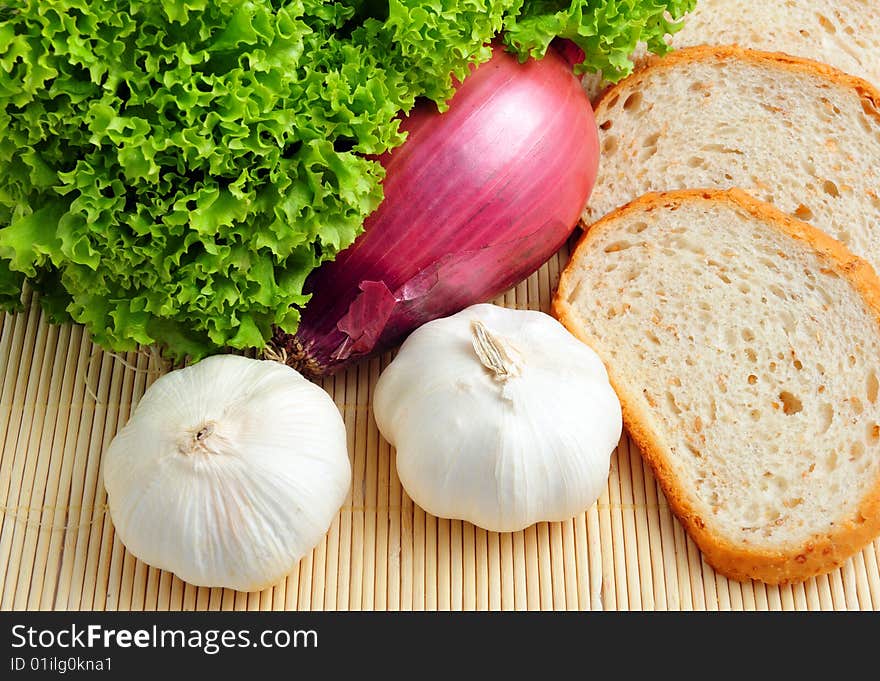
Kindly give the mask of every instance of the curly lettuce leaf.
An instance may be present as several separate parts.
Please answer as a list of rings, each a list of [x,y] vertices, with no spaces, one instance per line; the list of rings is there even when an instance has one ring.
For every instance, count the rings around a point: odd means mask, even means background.
[[[512,17],[506,25],[505,42],[522,56],[543,57],[551,42],[557,38],[569,39],[584,51],[585,59],[575,67],[577,73],[601,71],[605,79],[615,83],[632,72],[633,66],[631,55],[639,43],[645,43],[649,51],[661,55],[667,53],[670,48],[664,37],[675,33],[683,26],[682,17],[696,6],[696,0],[578,0],[570,3],[539,0],[532,2],[524,2],[521,13]]]
[[[400,109],[399,97],[387,91],[380,67],[353,44],[339,42],[326,27],[345,18],[345,12],[306,14],[304,3],[234,2],[131,2],[126,13],[114,2],[22,2],[0,30],[0,106],[0,209],[7,222],[0,232],[0,258],[5,259],[0,294],[8,301],[16,297],[11,272],[26,276],[51,300],[67,299],[64,308],[72,319],[86,325],[97,343],[121,351],[142,343],[163,343],[172,355],[202,355],[221,347],[261,346],[274,324],[292,332],[306,298],[301,288],[307,272],[354,241],[365,218],[381,201],[382,166],[356,152],[379,153],[401,140],[394,117]],[[41,279],[38,272],[51,266],[59,275]],[[52,295],[60,284],[66,296]]]

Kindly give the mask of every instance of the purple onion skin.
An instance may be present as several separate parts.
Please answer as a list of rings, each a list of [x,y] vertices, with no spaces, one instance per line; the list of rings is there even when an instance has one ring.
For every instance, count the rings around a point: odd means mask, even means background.
[[[543,59],[522,63],[498,46],[490,60],[476,68],[457,90],[446,112],[439,114],[433,105],[418,105],[400,126],[409,133],[405,143],[380,159],[386,169],[383,203],[365,222],[365,230],[351,246],[310,274],[305,289],[313,293],[294,336],[277,334],[272,344],[287,351],[288,362],[312,378],[328,375],[352,362],[396,346],[419,325],[497,296],[532,274],[563,245],[576,226],[595,182],[599,155],[597,128],[590,102],[567,60],[552,48]]]

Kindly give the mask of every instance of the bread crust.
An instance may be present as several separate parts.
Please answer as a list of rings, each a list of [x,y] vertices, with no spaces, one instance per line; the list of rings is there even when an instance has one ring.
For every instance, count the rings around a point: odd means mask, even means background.
[[[736,45],[700,45],[677,49],[662,57],[652,55],[641,61],[630,76],[604,91],[594,104],[594,110],[598,120],[607,102],[622,92],[637,89],[643,80],[655,70],[670,69],[683,63],[736,60],[762,65],[769,65],[830,80],[839,85],[854,90],[862,98],[870,101],[873,106],[865,109],[866,113],[873,116],[880,122],[880,91],[869,82],[824,63],[779,52],[769,52],[740,47]]]
[[[582,255],[591,249],[598,236],[631,213],[668,208],[692,201],[727,202],[745,211],[812,249],[825,264],[854,287],[875,319],[880,333],[880,280],[870,264],[853,254],[842,244],[815,227],[794,218],[738,189],[718,190],[689,189],[647,194],[636,199],[601,218],[580,238],[562,274],[550,310],[572,333],[595,350],[605,362],[611,383],[621,402],[624,422],[631,437],[652,469],[673,511],[702,552],[707,562],[721,574],[739,581],[756,579],[773,585],[799,582],[837,568],[880,534],[880,477],[850,516],[835,522],[835,532],[813,535],[801,545],[770,550],[741,545],[725,537],[713,534],[690,501],[690,493],[677,479],[668,461],[668,448],[650,410],[641,407],[639,396],[617,376],[614,365],[603,354],[603,348],[580,327],[567,300],[570,284]]]

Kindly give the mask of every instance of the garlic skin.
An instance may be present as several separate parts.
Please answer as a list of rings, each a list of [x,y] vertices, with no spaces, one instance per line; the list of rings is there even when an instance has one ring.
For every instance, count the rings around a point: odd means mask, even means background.
[[[539,521],[567,520],[591,506],[601,494],[609,475],[610,459],[622,432],[621,407],[603,364],[594,351],[570,334],[558,321],[542,312],[510,309],[480,303],[451,316],[426,323],[410,335],[380,377],[374,392],[374,415],[381,434],[397,449],[397,469],[402,485],[413,501],[435,516],[469,521],[489,531],[518,531]]]
[[[103,460],[103,475],[111,516],[117,535],[130,552],[148,564],[171,572],[193,585],[255,591],[273,585],[294,569],[299,559],[321,541],[346,498],[352,477],[345,428],[337,406],[325,391],[282,363],[219,354],[160,377],[146,391],[125,427],[114,437]]]

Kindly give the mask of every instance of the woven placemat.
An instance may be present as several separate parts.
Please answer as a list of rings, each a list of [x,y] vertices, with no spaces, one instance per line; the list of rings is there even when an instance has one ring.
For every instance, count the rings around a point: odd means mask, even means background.
[[[197,588],[135,559],[115,537],[101,480],[101,455],[147,387],[163,370],[161,362],[147,351],[117,355],[96,348],[79,325],[48,325],[33,299],[25,312],[0,316],[0,609],[161,610],[289,609],[464,610],[538,609],[701,610],[880,610],[879,540],[831,573],[794,586],[769,587],[759,583],[736,583],[714,573],[670,511],[652,475],[625,433],[614,456],[606,490],[590,510],[566,522],[537,524],[521,532],[501,534],[428,515],[408,498],[397,479],[392,449],[378,433],[371,410],[372,389],[389,356],[371,359],[323,382],[345,417],[353,466],[352,492],[325,538],[285,581],[260,593],[247,594],[223,589]],[[566,247],[535,274],[495,302],[506,306],[548,311],[561,266],[569,258]]]

